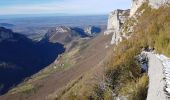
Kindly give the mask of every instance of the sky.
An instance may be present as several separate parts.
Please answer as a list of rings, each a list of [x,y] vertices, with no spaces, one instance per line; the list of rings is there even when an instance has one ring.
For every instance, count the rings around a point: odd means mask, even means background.
[[[116,9],[126,9],[130,8],[131,4],[131,0],[0,0],[0,15],[8,15],[27,14],[59,14],[78,15],[88,15],[103,14],[107,14],[113,10]]]

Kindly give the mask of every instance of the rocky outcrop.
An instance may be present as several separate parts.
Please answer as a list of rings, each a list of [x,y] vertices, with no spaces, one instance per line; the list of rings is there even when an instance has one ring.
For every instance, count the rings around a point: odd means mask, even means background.
[[[9,39],[13,37],[13,32],[11,30],[3,28],[4,27],[0,27],[0,42],[4,40]]]
[[[64,26],[58,26],[60,27],[56,27],[55,31],[58,33],[63,33],[70,32],[72,30],[68,27]]]
[[[130,10],[129,9],[127,10],[122,10],[118,9],[114,11],[109,14],[108,23],[107,29],[104,34],[106,35],[109,34],[113,34],[113,35],[112,39],[111,44],[116,44],[123,39],[122,38],[122,37],[120,33],[121,27],[128,18],[129,16]]]
[[[93,26],[89,26],[85,28],[84,31],[85,33],[91,36],[94,36],[101,32],[101,29],[98,27]]]
[[[111,44],[116,44],[121,41],[123,37],[128,38],[130,37],[128,36],[126,36],[125,31],[124,33],[125,29],[122,28],[123,26],[128,28],[126,30],[128,33],[132,33],[133,31],[134,26],[135,26],[137,21],[137,17],[141,15],[142,14],[144,10],[140,12],[136,13],[136,12],[141,5],[146,2],[147,3],[153,8],[155,8],[155,9],[160,7],[160,6],[165,4],[168,5],[170,4],[170,0],[132,0],[132,6],[130,10],[129,9],[127,10],[122,10],[118,9],[114,11],[109,14],[107,29],[104,33],[105,35],[112,34],[113,34],[111,42]],[[131,24],[124,25],[124,24],[127,19],[130,19],[131,17],[131,20],[135,21],[132,26]]]
[[[132,5],[130,13],[130,16],[133,16],[137,10],[143,3],[148,2],[149,5],[153,8],[158,8],[162,5],[166,4],[170,4],[170,0],[132,0]]]
[[[130,16],[133,16],[139,7],[145,2],[147,1],[145,0],[132,0],[132,6],[130,12]]]
[[[156,8],[158,8],[162,5],[166,4],[170,4],[170,0],[149,0],[149,5],[151,5],[151,7]]]

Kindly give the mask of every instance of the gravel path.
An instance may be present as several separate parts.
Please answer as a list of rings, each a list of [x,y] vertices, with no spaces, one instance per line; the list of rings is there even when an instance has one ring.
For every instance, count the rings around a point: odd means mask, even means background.
[[[163,66],[161,62],[156,56],[156,55],[151,53],[147,53],[149,58],[149,67],[148,71],[149,79],[149,87],[148,91],[147,100],[168,100],[168,98],[167,98],[163,89],[165,85],[165,83],[163,79]]]

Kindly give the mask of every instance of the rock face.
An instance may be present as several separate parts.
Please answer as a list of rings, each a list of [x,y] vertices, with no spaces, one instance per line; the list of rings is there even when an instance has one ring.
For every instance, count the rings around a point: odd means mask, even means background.
[[[130,13],[130,16],[133,16],[139,7],[145,2],[147,1],[145,0],[132,0],[132,5]]]
[[[149,5],[153,8],[158,8],[162,5],[166,4],[170,4],[170,0],[132,0],[132,5],[130,13],[130,16],[133,16],[137,10],[144,2],[148,2]]]
[[[13,32],[11,30],[3,28],[4,27],[0,27],[0,42],[4,40],[9,39],[13,37]]]
[[[146,2],[147,3],[153,8],[158,8],[162,5],[167,4],[169,5],[170,4],[170,0],[132,0],[132,6],[130,10],[129,9],[127,10],[122,10],[118,9],[114,11],[109,14],[107,29],[104,33],[105,35],[112,34],[113,34],[111,44],[116,44],[121,41],[123,37],[126,38],[130,37],[128,35],[127,37],[124,33],[124,29],[122,27],[126,20],[133,17],[133,19],[137,21],[136,17],[141,15],[143,12],[143,11],[136,13],[136,12],[141,5]],[[133,32],[133,28],[134,26],[128,26],[128,32]],[[135,23],[133,24],[135,25]]]
[[[121,25],[122,24],[123,24],[128,17],[129,15],[130,10],[129,9],[127,10],[122,10],[118,9],[114,11],[109,14],[108,26],[107,29],[110,30],[108,29],[113,29],[118,31],[120,29]]]
[[[117,44],[120,40],[121,42],[122,38],[120,32],[121,27],[128,18],[129,16],[130,10],[129,9],[127,10],[122,10],[118,9],[114,11],[109,14],[108,22],[107,31],[106,30],[104,34],[113,34],[113,35],[112,39],[111,44]]]
[[[149,0],[149,5],[150,5],[154,8],[158,8],[162,5],[166,4],[170,4],[170,0]]]
[[[56,29],[55,29],[57,33],[63,33],[70,32],[72,30],[68,27],[64,26],[58,26],[60,27],[56,27]]]
[[[85,33],[91,36],[94,36],[101,32],[101,29],[97,27],[93,26],[89,26],[85,28],[84,31]]]

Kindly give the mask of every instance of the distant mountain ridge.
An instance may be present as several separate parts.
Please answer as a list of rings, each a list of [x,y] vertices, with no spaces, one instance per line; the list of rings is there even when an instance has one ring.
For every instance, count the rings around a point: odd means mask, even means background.
[[[74,40],[86,37],[90,37],[94,35],[94,36],[100,33],[100,27],[90,26],[85,28],[73,27],[61,26],[57,26],[59,27],[52,28],[47,32],[42,40],[38,41],[34,41],[21,34],[13,32],[12,30],[2,27],[0,27],[0,94],[3,94],[7,92],[11,87],[16,85],[22,81],[27,77],[31,76],[39,71],[43,68],[49,65],[55,61],[59,54],[63,53],[65,50],[64,45],[73,41]]]
[[[42,41],[38,42],[34,42],[26,37],[26,36],[16,33],[15,33],[10,30],[3,27],[1,27],[0,30],[0,75],[0,94],[2,94],[8,91],[11,87],[16,85],[22,81],[27,77],[32,76],[30,75],[34,74],[43,68],[47,66],[52,63],[56,59],[59,54],[63,53],[65,49],[62,44],[58,43],[51,43],[47,41],[46,42]]]
[[[90,26],[84,28],[76,27],[60,26],[56,27],[55,27],[48,30],[48,31],[45,35],[43,39],[44,40],[45,40],[55,43],[57,42],[65,44],[66,43],[68,43],[77,38],[81,38],[94,36],[100,33],[102,29],[100,27]]]
[[[0,23],[0,27],[9,27],[7,28],[11,27],[14,27],[15,25],[7,23]]]

